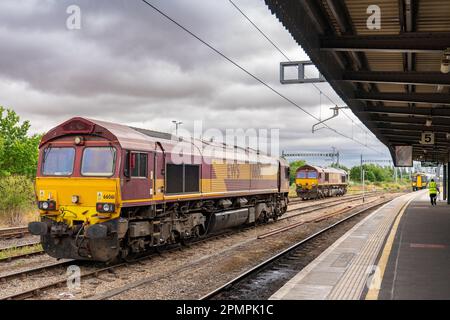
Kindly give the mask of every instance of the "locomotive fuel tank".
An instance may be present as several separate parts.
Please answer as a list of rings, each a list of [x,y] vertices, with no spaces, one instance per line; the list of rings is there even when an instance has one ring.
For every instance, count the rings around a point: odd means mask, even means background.
[[[245,224],[249,219],[249,208],[242,208],[244,209],[233,210],[221,212],[216,213],[212,215],[209,230],[211,233],[221,230],[239,226]]]

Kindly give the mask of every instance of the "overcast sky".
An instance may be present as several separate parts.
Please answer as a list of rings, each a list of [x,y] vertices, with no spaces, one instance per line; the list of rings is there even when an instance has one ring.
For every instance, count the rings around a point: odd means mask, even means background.
[[[59,0],[1,0],[0,5],[0,105],[14,109],[22,118],[31,120],[33,132],[43,132],[73,116],[84,116],[156,130],[171,132],[174,128],[172,120],[182,121],[184,129],[192,129],[195,120],[202,120],[204,128],[232,129],[241,128],[279,128],[281,150],[309,152],[314,151],[329,152],[333,145],[339,150],[343,164],[352,165],[358,162],[362,150],[365,158],[390,159],[386,148],[371,134],[367,136],[367,144],[385,154],[376,153],[325,128],[312,134],[311,127],[316,121],[272,92],[138,0],[63,1]],[[227,0],[152,0],[151,2],[215,47],[316,116],[326,118],[332,114],[330,103],[310,84],[280,85],[279,80],[279,62],[285,60]],[[235,0],[236,4],[293,60],[304,60],[308,57],[261,0]],[[329,121],[329,125],[343,133],[365,143],[366,135],[343,114],[336,119]],[[66,11],[71,4],[81,8],[81,29],[70,30],[65,26],[69,15]],[[320,88],[341,106],[345,105],[327,83],[318,83]],[[309,159],[319,164],[324,164],[320,159]],[[347,110],[356,123],[362,124]]]

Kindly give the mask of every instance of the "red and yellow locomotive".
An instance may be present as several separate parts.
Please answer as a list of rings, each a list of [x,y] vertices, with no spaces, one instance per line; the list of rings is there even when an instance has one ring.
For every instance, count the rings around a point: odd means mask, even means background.
[[[316,166],[305,165],[298,168],[296,172],[296,179],[295,179],[297,195],[304,200],[311,199],[317,199],[327,197],[344,195],[347,191],[348,179],[348,174],[344,170],[333,168],[324,168]]]
[[[269,157],[252,150],[210,142],[173,137],[169,134],[84,118],[73,118],[49,131],[41,140],[36,181],[36,191],[41,221],[28,224],[31,234],[40,235],[44,250],[52,257],[107,261],[144,252],[153,247],[161,246],[199,237],[225,229],[277,218],[287,210],[289,181],[289,164],[282,159]]]

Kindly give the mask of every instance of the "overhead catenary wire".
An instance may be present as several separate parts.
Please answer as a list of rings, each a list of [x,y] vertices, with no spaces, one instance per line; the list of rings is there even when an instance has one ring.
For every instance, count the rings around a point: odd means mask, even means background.
[[[207,42],[194,33],[171,17],[153,4],[146,0],[140,0],[145,4],[152,8],[155,11],[196,39],[203,44],[226,60],[235,66],[264,86],[277,95],[302,111],[311,117],[318,121],[321,121],[317,117],[299,105],[291,99],[287,97],[267,83],[252,73],[236,62]],[[357,140],[342,133],[331,127],[326,124],[324,124],[327,128],[339,135],[346,138],[356,142],[361,145],[378,153],[382,153],[381,152]]]
[[[284,58],[290,62],[292,62],[292,61],[284,51],[268,36],[253,22],[233,0],[228,0],[234,7],[237,11],[239,11],[252,26],[271,44]],[[324,96],[333,104],[337,106],[338,104],[327,94],[314,83],[310,83],[319,91],[320,94]],[[362,132],[367,134],[367,130],[357,123],[354,123],[354,121],[345,111],[346,110],[341,110],[344,115],[350,120],[353,122],[353,124],[360,128]],[[353,133],[352,136],[353,138]]]

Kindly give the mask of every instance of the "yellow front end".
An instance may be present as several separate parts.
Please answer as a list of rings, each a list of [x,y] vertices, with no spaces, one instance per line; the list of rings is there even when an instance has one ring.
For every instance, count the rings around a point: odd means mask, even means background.
[[[318,179],[310,178],[297,178],[295,181],[296,185],[298,189],[309,190],[318,186]]]
[[[417,177],[416,184],[417,187],[421,188],[423,187],[422,182],[422,178],[419,174]]]
[[[70,228],[75,224],[84,224],[89,225],[108,221],[119,217],[120,211],[120,183],[118,178],[91,178],[85,177],[81,178],[65,177],[36,177],[36,192],[38,201],[52,201],[56,202],[56,210],[50,211],[40,210],[41,216],[45,216],[57,222],[65,222]],[[100,203],[107,203],[115,206],[114,212],[108,213],[102,213],[98,212],[96,205]]]

